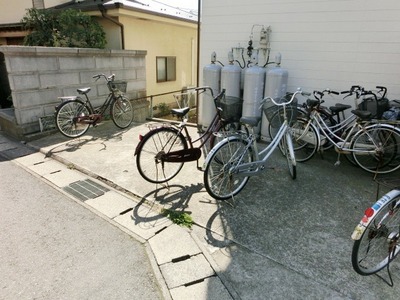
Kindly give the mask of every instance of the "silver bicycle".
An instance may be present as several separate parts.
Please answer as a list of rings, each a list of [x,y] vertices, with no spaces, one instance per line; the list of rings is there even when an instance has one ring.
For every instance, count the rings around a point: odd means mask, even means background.
[[[210,152],[205,160],[204,183],[206,189],[210,196],[219,200],[226,200],[238,194],[244,187],[248,181],[250,176],[255,176],[266,169],[267,161],[271,155],[278,146],[282,148],[287,159],[290,175],[294,180],[296,177],[296,161],[290,131],[291,130],[290,123],[296,120],[297,106],[295,99],[296,94],[307,94],[298,89],[287,102],[285,98],[277,100],[275,100],[270,97],[263,99],[263,110],[267,118],[270,119],[278,113],[281,118],[280,126],[277,133],[269,145],[264,149],[259,152],[257,145],[257,138],[254,133],[254,129],[260,121],[262,117],[242,117],[240,121],[249,129],[250,134],[247,136],[230,136],[224,139],[215,146]]]

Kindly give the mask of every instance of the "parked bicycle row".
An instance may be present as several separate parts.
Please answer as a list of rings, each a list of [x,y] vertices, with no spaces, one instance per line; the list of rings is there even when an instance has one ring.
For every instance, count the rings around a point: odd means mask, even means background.
[[[353,86],[349,91],[341,92],[346,97],[354,95],[356,100],[362,100],[356,104],[356,109],[351,110],[352,106],[348,104],[339,103],[329,107],[323,106],[325,96],[329,94],[339,95],[339,93],[328,89],[321,91],[314,91],[313,96],[300,106],[295,108],[297,116],[296,121],[291,123],[291,132],[296,154],[296,161],[301,162],[309,160],[317,153],[334,147],[338,155],[336,165],[340,165],[340,156],[344,155],[352,164],[359,166],[369,172],[378,174],[389,173],[400,168],[400,162],[398,158],[399,145],[400,139],[398,126],[400,121],[384,119],[385,113],[391,110],[389,102],[385,97],[386,88],[378,87],[381,93],[379,98],[375,92],[365,90],[358,86]],[[274,119],[269,125],[269,134],[273,137],[275,133],[275,125],[281,117],[277,114]],[[344,112],[350,111],[346,117]]]
[[[217,111],[212,121],[200,138],[192,139],[187,128],[187,115],[189,107],[171,110],[180,120],[179,124],[166,124],[153,128],[146,134],[140,137],[140,141],[135,150],[137,168],[142,177],[153,183],[167,182],[177,175],[186,161],[198,161],[202,154],[202,148],[207,145],[210,150],[203,165],[205,189],[215,199],[228,199],[241,191],[250,177],[256,175],[266,168],[267,161],[274,150],[278,147],[287,160],[291,177],[296,179],[296,163],[309,160],[318,152],[334,147],[338,154],[337,166],[340,162],[340,156],[343,155],[352,163],[371,173],[378,174],[390,173],[400,168],[399,153],[400,129],[396,127],[398,121],[378,120],[371,110],[353,109],[348,117],[339,116],[353,106],[346,104],[337,104],[328,108],[323,106],[323,97],[328,94],[340,94],[331,90],[317,91],[300,107],[295,96],[308,94],[300,90],[280,100],[268,97],[263,100],[261,108],[269,122],[270,144],[260,152],[257,146],[257,137],[253,130],[261,121],[261,117],[243,117],[236,119],[227,115],[227,110],[235,110],[224,105],[224,91],[213,98]],[[341,92],[347,96],[353,95],[358,99],[364,98],[360,105],[369,100],[365,95],[373,95],[376,101],[383,101],[387,89],[379,86],[381,95],[378,99],[376,94],[354,85],[349,91]],[[199,92],[213,92],[208,86],[195,89]],[[242,103],[235,103],[235,107],[239,108]],[[202,168],[197,163],[197,169]]]

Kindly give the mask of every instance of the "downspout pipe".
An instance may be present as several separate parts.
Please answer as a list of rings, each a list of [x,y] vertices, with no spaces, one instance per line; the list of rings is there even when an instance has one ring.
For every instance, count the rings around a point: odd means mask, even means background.
[[[200,18],[201,20],[201,0],[198,0],[198,11],[197,30],[197,86],[199,86],[200,68],[200,39],[201,23]]]
[[[104,18],[119,26],[121,30],[121,42],[122,50],[125,50],[125,46],[124,31],[124,25],[118,21],[112,18],[106,13],[106,9],[103,4],[99,4],[98,6],[99,10],[101,13],[103,18]]]

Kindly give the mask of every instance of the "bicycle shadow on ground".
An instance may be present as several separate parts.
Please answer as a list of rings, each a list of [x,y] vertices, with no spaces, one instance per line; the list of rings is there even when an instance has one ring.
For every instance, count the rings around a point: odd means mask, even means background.
[[[187,209],[190,201],[195,193],[198,193],[203,188],[203,184],[192,184],[189,186],[185,186],[174,184],[167,187],[163,185],[150,192],[142,197],[140,202],[133,208],[132,219],[135,223],[135,225],[142,223],[151,223],[156,224],[160,219],[164,218],[163,209],[166,209],[179,212],[184,212],[188,214],[193,213]]]
[[[83,136],[79,137],[73,139],[65,137],[60,133],[56,131],[53,135],[37,141],[31,143],[40,145],[40,148],[47,148],[53,146],[52,148],[46,149],[45,156],[50,157],[55,154],[66,152],[75,152],[81,149],[86,145],[92,145],[96,144],[101,145],[98,151],[103,151],[107,149],[107,144],[111,142],[118,142],[122,140],[124,134],[131,128],[121,129],[115,127],[113,123],[108,120],[97,127],[93,128],[91,127]]]

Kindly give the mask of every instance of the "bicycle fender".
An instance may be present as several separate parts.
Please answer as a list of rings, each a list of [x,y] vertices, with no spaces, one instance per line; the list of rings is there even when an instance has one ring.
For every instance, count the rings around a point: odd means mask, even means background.
[[[384,205],[395,198],[400,195],[400,190],[392,190],[383,196],[374,204],[370,207],[365,210],[364,215],[360,222],[355,228],[351,236],[352,240],[359,240],[370,223],[375,215],[381,210]]]

